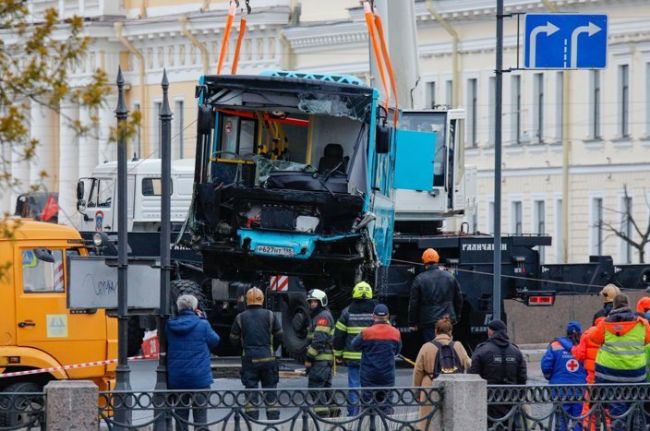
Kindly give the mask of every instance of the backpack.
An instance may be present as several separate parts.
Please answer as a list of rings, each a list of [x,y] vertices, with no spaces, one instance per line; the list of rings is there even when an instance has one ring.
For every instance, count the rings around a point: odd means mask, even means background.
[[[438,353],[434,364],[433,373],[430,377],[434,379],[441,374],[455,374],[464,372],[464,367],[454,347],[454,340],[448,344],[444,345],[434,340],[430,342],[437,347]]]

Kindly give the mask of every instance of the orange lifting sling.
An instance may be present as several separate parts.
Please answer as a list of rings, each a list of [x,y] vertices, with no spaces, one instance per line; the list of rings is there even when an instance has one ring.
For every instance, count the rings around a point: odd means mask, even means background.
[[[382,82],[382,86],[385,96],[384,106],[388,109],[391,95],[386,81],[386,77],[384,69],[384,63],[389,76],[391,88],[395,102],[395,109],[393,119],[394,126],[397,127],[398,117],[398,107],[397,88],[392,64],[384,35],[383,26],[380,17],[374,13],[372,2],[368,0],[364,1],[364,13],[370,39],[372,44],[373,52],[375,56],[379,73]],[[379,43],[377,40],[377,35],[379,38]]]
[[[221,74],[223,66],[228,50],[231,31],[236,11],[239,6],[239,0],[231,0],[229,6],[226,24],[222,40],[216,74]],[[246,14],[243,7],[242,10],[242,16],[240,22],[240,27],[235,50],[231,71],[232,75],[236,73],[241,47],[246,30],[246,17],[251,11],[249,0],[246,0]]]

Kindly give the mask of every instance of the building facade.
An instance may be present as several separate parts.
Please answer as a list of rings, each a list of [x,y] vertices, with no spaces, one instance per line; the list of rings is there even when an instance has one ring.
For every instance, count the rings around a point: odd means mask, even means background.
[[[504,75],[502,128],[503,142],[503,192],[501,226],[504,233],[551,234],[554,244],[542,251],[544,262],[584,262],[590,254],[611,254],[618,263],[638,262],[639,252],[607,229],[609,224],[637,239],[650,225],[650,26],[650,2],[643,0],[506,0],[506,14],[513,14],[505,23],[504,66],[512,70]],[[194,157],[194,88],[198,75],[215,72],[228,1],[154,0],[103,1],[99,0],[31,0],[35,15],[46,6],[59,8],[63,15],[76,13],[88,17],[87,31],[93,38],[92,50],[75,74],[75,85],[82,85],[95,67],[104,68],[112,78],[121,64],[127,81],[127,103],[130,110],[141,110],[143,121],[138,135],[129,150],[138,158],[158,157],[158,113],[160,109],[162,69],[166,68],[171,84],[173,157]],[[465,107],[465,161],[478,168],[478,215],[468,222],[478,231],[491,233],[494,220],[495,1],[489,0],[415,0],[419,78],[411,92],[414,105],[421,108],[440,104]],[[272,68],[352,74],[372,81],[369,64],[369,42],[362,10],[357,0],[251,0],[252,9],[238,73],[246,74]],[[517,15],[527,13],[545,13],[551,11],[609,14],[609,49],[606,69],[598,71],[519,70],[516,59],[523,58],[523,48],[517,46]],[[108,126],[114,124],[114,95],[100,114],[100,130],[92,137],[77,137],[60,122],[57,114],[33,109],[31,131],[42,143],[37,159],[30,164],[14,163],[11,173],[29,183],[41,169],[52,173],[43,185],[60,193],[63,222],[75,224],[74,186],[76,179],[89,174],[95,164],[114,159],[117,150],[106,141]],[[73,118],[83,119],[92,114],[72,106],[61,106]],[[1,208],[9,210],[15,196],[3,195]],[[636,225],[623,215],[629,211],[633,214]]]

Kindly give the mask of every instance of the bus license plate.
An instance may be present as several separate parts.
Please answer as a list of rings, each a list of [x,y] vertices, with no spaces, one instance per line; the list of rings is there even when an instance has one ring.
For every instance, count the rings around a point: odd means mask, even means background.
[[[281,247],[262,245],[258,245],[256,248],[256,252],[258,253],[270,255],[290,257],[294,256],[294,252],[292,248],[288,247]]]

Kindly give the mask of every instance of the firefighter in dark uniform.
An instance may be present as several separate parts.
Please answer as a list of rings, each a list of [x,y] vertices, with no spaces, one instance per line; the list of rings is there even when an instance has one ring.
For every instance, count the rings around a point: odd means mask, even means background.
[[[327,308],[328,299],[326,293],[317,289],[309,291],[306,298],[310,309],[310,323],[307,337],[310,343],[306,352],[305,366],[307,370],[308,388],[330,388],[332,383],[334,359],[333,345],[334,321],[333,316]],[[320,416],[334,416],[338,415],[338,409],[329,408],[330,400],[330,394],[313,391],[311,396],[315,398],[314,412]]]
[[[230,338],[231,342],[242,346],[242,353],[241,380],[246,389],[257,389],[260,382],[263,389],[275,389],[279,380],[279,373],[278,364],[274,353],[279,346],[282,339],[282,325],[272,311],[263,308],[264,294],[259,288],[253,287],[246,292],[246,310],[237,315],[231,329]],[[279,410],[272,407],[277,397],[275,391],[265,392],[266,415],[269,420],[279,420]],[[247,415],[253,419],[258,419],[260,413],[251,405],[258,405],[257,394],[251,396],[251,404],[247,405],[245,409]]]
[[[360,374],[361,351],[352,348],[352,340],[364,329],[373,324],[373,311],[376,304],[373,298],[372,288],[369,283],[362,281],[355,285],[352,291],[352,303],[343,310],[336,324],[333,343],[337,364],[346,363],[348,370],[348,388],[355,388],[361,387]],[[349,401],[348,416],[355,416],[359,412],[358,392],[350,391],[348,397]]]

